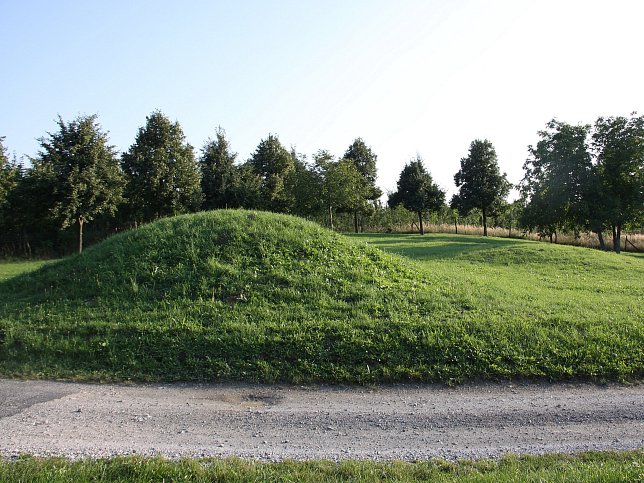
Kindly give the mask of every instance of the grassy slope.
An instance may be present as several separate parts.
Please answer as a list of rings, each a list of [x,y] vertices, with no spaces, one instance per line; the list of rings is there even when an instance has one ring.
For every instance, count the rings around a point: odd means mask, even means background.
[[[553,378],[586,377],[605,379],[640,378],[644,373],[642,305],[644,258],[520,241],[447,236],[361,235],[356,242],[292,217],[229,211],[174,218],[114,237],[82,254],[0,284],[0,375],[94,379],[182,380],[236,379],[271,382],[376,382],[410,380],[456,382],[472,378],[543,377]],[[406,256],[401,258],[363,245],[362,240]]]
[[[393,462],[346,461],[338,463],[327,461],[264,463],[236,459],[214,460],[190,460],[170,461],[159,458],[147,459],[134,457],[105,460],[83,460],[71,461],[60,458],[22,458],[15,462],[0,461],[0,481],[56,482],[115,481],[131,482],[166,481],[206,482],[215,481],[240,482],[244,481],[357,482],[390,481],[479,482],[515,482],[598,481],[625,482],[642,481],[644,458],[641,450],[619,453],[585,453],[577,456],[553,455],[513,457],[509,456],[497,461],[487,460],[452,463],[439,460],[411,463]]]

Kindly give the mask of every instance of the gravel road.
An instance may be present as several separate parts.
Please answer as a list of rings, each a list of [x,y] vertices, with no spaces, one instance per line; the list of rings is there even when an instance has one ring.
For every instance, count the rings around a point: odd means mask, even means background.
[[[323,458],[336,460],[349,458],[414,460],[440,457],[448,459],[494,457],[507,453],[577,452],[591,450],[620,450],[644,447],[644,386],[572,384],[475,384],[452,388],[430,385],[396,385],[380,387],[270,386],[240,384],[100,385],[38,381],[0,380],[0,456],[11,458],[23,453],[72,457],[104,457],[119,454],[162,455],[173,458],[185,456],[237,456],[269,460]]]

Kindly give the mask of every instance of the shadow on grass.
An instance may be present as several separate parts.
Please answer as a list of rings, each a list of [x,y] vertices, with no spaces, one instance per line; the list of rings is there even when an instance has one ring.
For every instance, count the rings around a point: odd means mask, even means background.
[[[478,252],[488,252],[497,249],[507,249],[521,245],[525,246],[525,242],[521,240],[508,239],[491,237],[487,238],[479,236],[448,234],[427,234],[422,236],[417,234],[348,234],[352,238],[364,241],[388,252],[394,253],[417,260],[439,260],[459,258],[470,258]]]

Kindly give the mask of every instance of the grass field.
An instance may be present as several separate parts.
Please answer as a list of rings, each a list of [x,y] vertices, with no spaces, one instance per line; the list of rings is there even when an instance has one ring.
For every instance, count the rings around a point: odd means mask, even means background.
[[[79,255],[34,270],[36,265],[0,264],[0,318],[0,375],[91,380],[202,381],[225,380],[352,383],[375,383],[393,381],[437,381],[452,383],[475,379],[540,378],[552,379],[635,380],[644,376],[644,256],[606,253],[593,250],[516,240],[449,235],[339,235],[293,217],[241,211],[221,211],[167,219],[111,238]]]
[[[171,461],[158,458],[147,459],[136,457],[71,461],[60,458],[36,458],[26,457],[13,462],[0,460],[0,481],[15,482],[50,483],[74,481],[79,483],[92,481],[121,482],[175,481],[196,482],[224,481],[228,482],[267,481],[328,482],[421,481],[444,482],[592,482],[640,482],[644,476],[644,455],[641,451],[620,452],[586,453],[577,456],[553,455],[514,457],[509,456],[499,460],[463,461],[454,463],[438,460],[412,463],[392,462],[345,461],[340,463],[327,461],[264,463],[236,459],[216,460],[188,460]]]

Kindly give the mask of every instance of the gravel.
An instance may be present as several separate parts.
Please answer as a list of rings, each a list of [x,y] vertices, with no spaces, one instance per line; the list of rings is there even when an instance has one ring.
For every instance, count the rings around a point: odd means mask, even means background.
[[[271,461],[287,459],[398,459],[411,461],[438,457],[447,459],[497,457],[507,453],[536,454],[555,452],[572,453],[591,450],[624,450],[644,447],[644,386],[529,383],[472,384],[451,388],[435,385],[395,385],[374,387],[272,386],[241,384],[101,385],[41,381],[0,380],[0,457],[13,458],[25,453],[44,456],[87,457],[106,457],[125,454],[160,455],[171,458],[187,457],[234,456]]]

